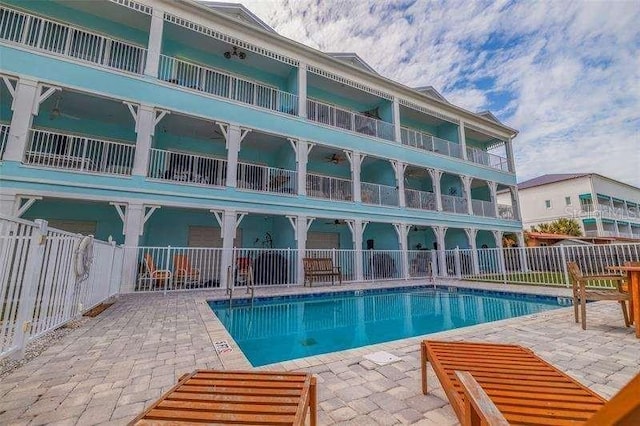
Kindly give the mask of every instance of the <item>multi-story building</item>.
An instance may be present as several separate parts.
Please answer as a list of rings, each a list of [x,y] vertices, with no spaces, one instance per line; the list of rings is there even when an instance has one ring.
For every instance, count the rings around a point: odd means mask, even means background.
[[[0,120],[2,124],[1,214],[48,220],[52,226],[112,239],[129,246],[270,247],[295,249],[303,256],[306,248],[353,249],[360,260],[364,248],[403,250],[501,245],[502,233],[522,231],[518,213],[512,140],[518,133],[487,112],[473,113],[450,103],[431,87],[413,89],[383,77],[354,54],[323,53],[281,36],[240,5],[203,4],[188,0],[60,0],[42,1],[0,0]],[[504,207],[495,201],[499,190],[509,190],[511,197]],[[359,279],[366,273],[358,260],[354,276]]]
[[[560,218],[572,218],[577,219],[585,236],[589,237],[640,238],[640,188],[593,173],[575,173],[571,174],[546,174],[518,184],[518,190],[523,226],[527,229],[535,225],[551,222]],[[509,194],[499,192],[498,201],[508,199]]]

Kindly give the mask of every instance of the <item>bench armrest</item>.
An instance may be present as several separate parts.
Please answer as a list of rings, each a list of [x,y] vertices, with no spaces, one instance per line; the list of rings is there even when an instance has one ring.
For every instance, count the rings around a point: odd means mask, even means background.
[[[464,426],[479,426],[482,424],[487,424],[493,426],[508,426],[509,424],[505,418],[493,402],[469,372],[455,371],[455,374],[461,385],[464,395],[464,417],[461,423]]]

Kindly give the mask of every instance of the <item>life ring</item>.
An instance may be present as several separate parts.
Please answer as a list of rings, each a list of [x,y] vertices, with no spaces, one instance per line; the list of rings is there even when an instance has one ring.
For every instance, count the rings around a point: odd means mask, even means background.
[[[93,236],[89,235],[82,238],[79,243],[76,251],[75,262],[75,272],[77,277],[80,277],[81,280],[87,278],[92,264],[93,258]]]

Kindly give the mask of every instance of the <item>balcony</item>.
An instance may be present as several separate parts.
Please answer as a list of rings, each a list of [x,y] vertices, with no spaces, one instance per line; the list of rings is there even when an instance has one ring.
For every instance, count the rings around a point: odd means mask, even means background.
[[[249,163],[239,162],[237,172],[237,188],[247,190],[280,194],[297,194],[297,172],[294,170],[289,170]]]
[[[430,210],[435,211],[437,208],[437,203],[435,195],[433,192],[429,192],[416,190],[412,189],[405,189],[406,207],[411,208],[426,210]]]
[[[76,27],[4,7],[0,7],[0,40],[25,46],[52,54],[71,58],[105,67],[138,74],[143,74],[146,58],[146,49],[139,46]]]
[[[344,109],[328,104],[308,99],[307,102],[307,118],[312,121],[331,126],[391,141],[395,138],[393,124],[358,113]]]
[[[495,210],[495,204],[489,201],[474,199],[471,200],[472,206],[473,214],[477,216],[490,217],[496,217]]]
[[[443,139],[438,138],[429,134],[405,127],[401,127],[401,138],[402,144],[413,147],[437,153],[451,157],[462,158],[460,145]]]
[[[126,176],[131,175],[135,152],[135,146],[131,144],[101,140],[75,135],[35,129],[31,132],[30,145],[24,157],[25,164],[49,168],[80,171],[94,173]]]
[[[6,146],[8,138],[10,127],[8,124],[0,124],[0,161],[3,157]]]
[[[361,182],[361,187],[362,203],[386,206],[398,206],[399,204],[398,190],[396,187],[373,183]]]
[[[227,161],[222,159],[204,156],[159,149],[151,148],[150,153],[148,176],[149,178],[180,183],[186,183],[209,186],[216,186],[220,187],[225,185],[226,177]]]
[[[452,196],[442,194],[442,205],[443,211],[447,212],[463,214],[468,214],[467,205],[467,201],[464,197]]]
[[[466,151],[467,153],[467,160],[477,164],[479,164],[499,170],[509,172],[509,167],[508,163],[507,158],[493,154],[487,152],[477,148],[471,147],[467,147]]]
[[[307,174],[306,181],[306,186],[307,196],[316,198],[320,198],[337,201],[353,201],[353,194],[352,192],[353,184],[351,180],[315,174]]]
[[[158,78],[171,83],[197,91],[267,109],[292,115],[298,115],[298,96],[293,94],[228,73],[164,55],[160,55]]]

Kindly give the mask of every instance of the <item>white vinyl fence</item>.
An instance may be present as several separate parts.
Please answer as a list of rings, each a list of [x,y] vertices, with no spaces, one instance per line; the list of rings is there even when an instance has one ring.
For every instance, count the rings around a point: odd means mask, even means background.
[[[27,343],[57,328],[118,293],[119,289],[123,250],[111,243],[93,240],[93,261],[88,276],[84,280],[75,275],[78,249],[83,236],[49,228],[46,221],[29,221],[0,217],[0,358],[11,355],[21,356]]]

